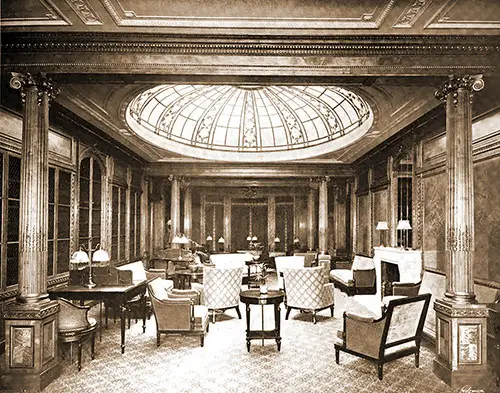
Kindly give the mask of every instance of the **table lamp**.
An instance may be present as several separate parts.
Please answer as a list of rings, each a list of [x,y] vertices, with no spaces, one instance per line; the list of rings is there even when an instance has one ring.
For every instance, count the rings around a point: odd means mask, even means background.
[[[380,221],[377,223],[376,230],[381,231],[380,235],[381,247],[384,247],[384,243],[385,233],[384,231],[388,230],[388,223],[384,221]]]

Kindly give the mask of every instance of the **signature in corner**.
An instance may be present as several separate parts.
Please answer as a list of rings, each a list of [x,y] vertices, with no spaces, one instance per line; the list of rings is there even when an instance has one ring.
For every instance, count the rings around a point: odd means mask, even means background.
[[[470,386],[464,386],[460,389],[460,393],[484,393],[486,392],[482,389],[474,389]]]

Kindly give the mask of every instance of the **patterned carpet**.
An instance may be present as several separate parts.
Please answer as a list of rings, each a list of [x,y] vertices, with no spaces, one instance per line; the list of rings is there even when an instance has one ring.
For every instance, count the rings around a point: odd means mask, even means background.
[[[142,322],[134,323],[126,333],[126,354],[120,354],[120,324],[111,322],[108,330],[103,330],[102,342],[96,341],[96,358],[92,361],[86,344],[81,372],[77,371],[76,361],[71,365],[68,358],[62,362],[61,377],[46,388],[43,393],[93,392],[111,393],[144,392],[234,393],[259,392],[309,393],[338,392],[348,393],[401,392],[451,393],[452,389],[435,377],[432,371],[433,349],[426,347],[422,348],[420,369],[413,366],[413,356],[385,364],[383,382],[377,379],[374,363],[341,352],[340,365],[335,364],[333,342],[341,321],[330,317],[329,310],[319,312],[316,326],[311,321],[311,315],[303,314],[293,310],[288,321],[284,321],[284,310],[282,310],[282,343],[281,352],[277,352],[275,340],[253,341],[250,353],[246,351],[244,305],[240,304],[243,319],[239,320],[234,309],[219,316],[215,324],[210,324],[210,330],[205,340],[205,347],[200,347],[198,336],[162,335],[161,347],[157,348],[154,316],[147,322],[146,333],[142,333]],[[265,306],[265,329],[271,328],[273,323],[271,306]],[[260,325],[261,306],[252,310],[252,325]]]

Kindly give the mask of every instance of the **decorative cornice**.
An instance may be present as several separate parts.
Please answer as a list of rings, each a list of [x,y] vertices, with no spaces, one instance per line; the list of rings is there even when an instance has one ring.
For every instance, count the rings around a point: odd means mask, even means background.
[[[13,42],[2,43],[3,52],[97,52],[154,53],[188,55],[281,56],[304,56],[381,55],[418,55],[427,54],[431,55],[448,54],[484,54],[500,52],[500,45],[487,43],[483,44],[477,43],[466,44],[446,43],[427,44],[417,43],[346,43],[342,42],[322,43],[245,43],[207,42],[203,43],[191,42],[100,42],[93,41],[79,42],[74,41],[48,42]]]
[[[45,95],[49,98],[49,103],[55,99],[60,92],[60,90],[51,79],[47,77],[45,73],[41,73],[35,76],[29,73],[24,74],[16,72],[11,72],[10,87],[17,90],[20,90],[21,97],[24,103],[25,102],[26,92],[27,88],[36,87],[38,96],[38,105],[42,104]]]
[[[488,317],[489,313],[489,308],[475,305],[462,306],[454,305],[442,302],[438,300],[434,304],[434,310],[438,313],[444,314],[449,317],[462,318],[484,318]]]
[[[455,76],[453,75],[449,77],[448,81],[444,82],[440,87],[435,93],[436,98],[442,101],[446,101],[450,93],[453,94],[453,104],[456,105],[458,104],[458,90],[463,89],[468,90],[471,96],[476,92],[482,90],[484,86],[484,80],[482,79],[482,75],[473,75]]]

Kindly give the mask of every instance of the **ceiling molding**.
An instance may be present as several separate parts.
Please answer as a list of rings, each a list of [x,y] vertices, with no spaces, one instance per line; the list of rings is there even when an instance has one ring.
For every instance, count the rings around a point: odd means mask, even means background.
[[[204,177],[243,178],[271,178],[275,179],[292,178],[308,178],[321,176],[342,177],[350,177],[354,176],[354,171],[350,165],[340,164],[310,164],[286,162],[288,163],[257,164],[217,163],[201,160],[197,162],[161,163],[156,163],[147,165],[145,171],[145,175],[164,177],[171,175],[194,177]]]
[[[395,28],[411,28],[432,2],[432,0],[413,0],[406,8],[400,16],[397,21],[393,26]]]
[[[132,9],[126,11],[117,0],[100,0],[117,26],[138,27],[191,28],[213,28],[238,29],[242,28],[263,29],[360,29],[379,29],[396,2],[395,0],[388,0],[378,1],[374,8],[361,13],[357,18],[336,17],[332,18],[306,18],[240,17],[207,17],[155,15],[140,15]],[[150,12],[158,12],[155,10]]]
[[[87,25],[103,25],[102,20],[92,7],[90,3],[86,0],[65,0],[67,4],[71,7],[80,19]]]

